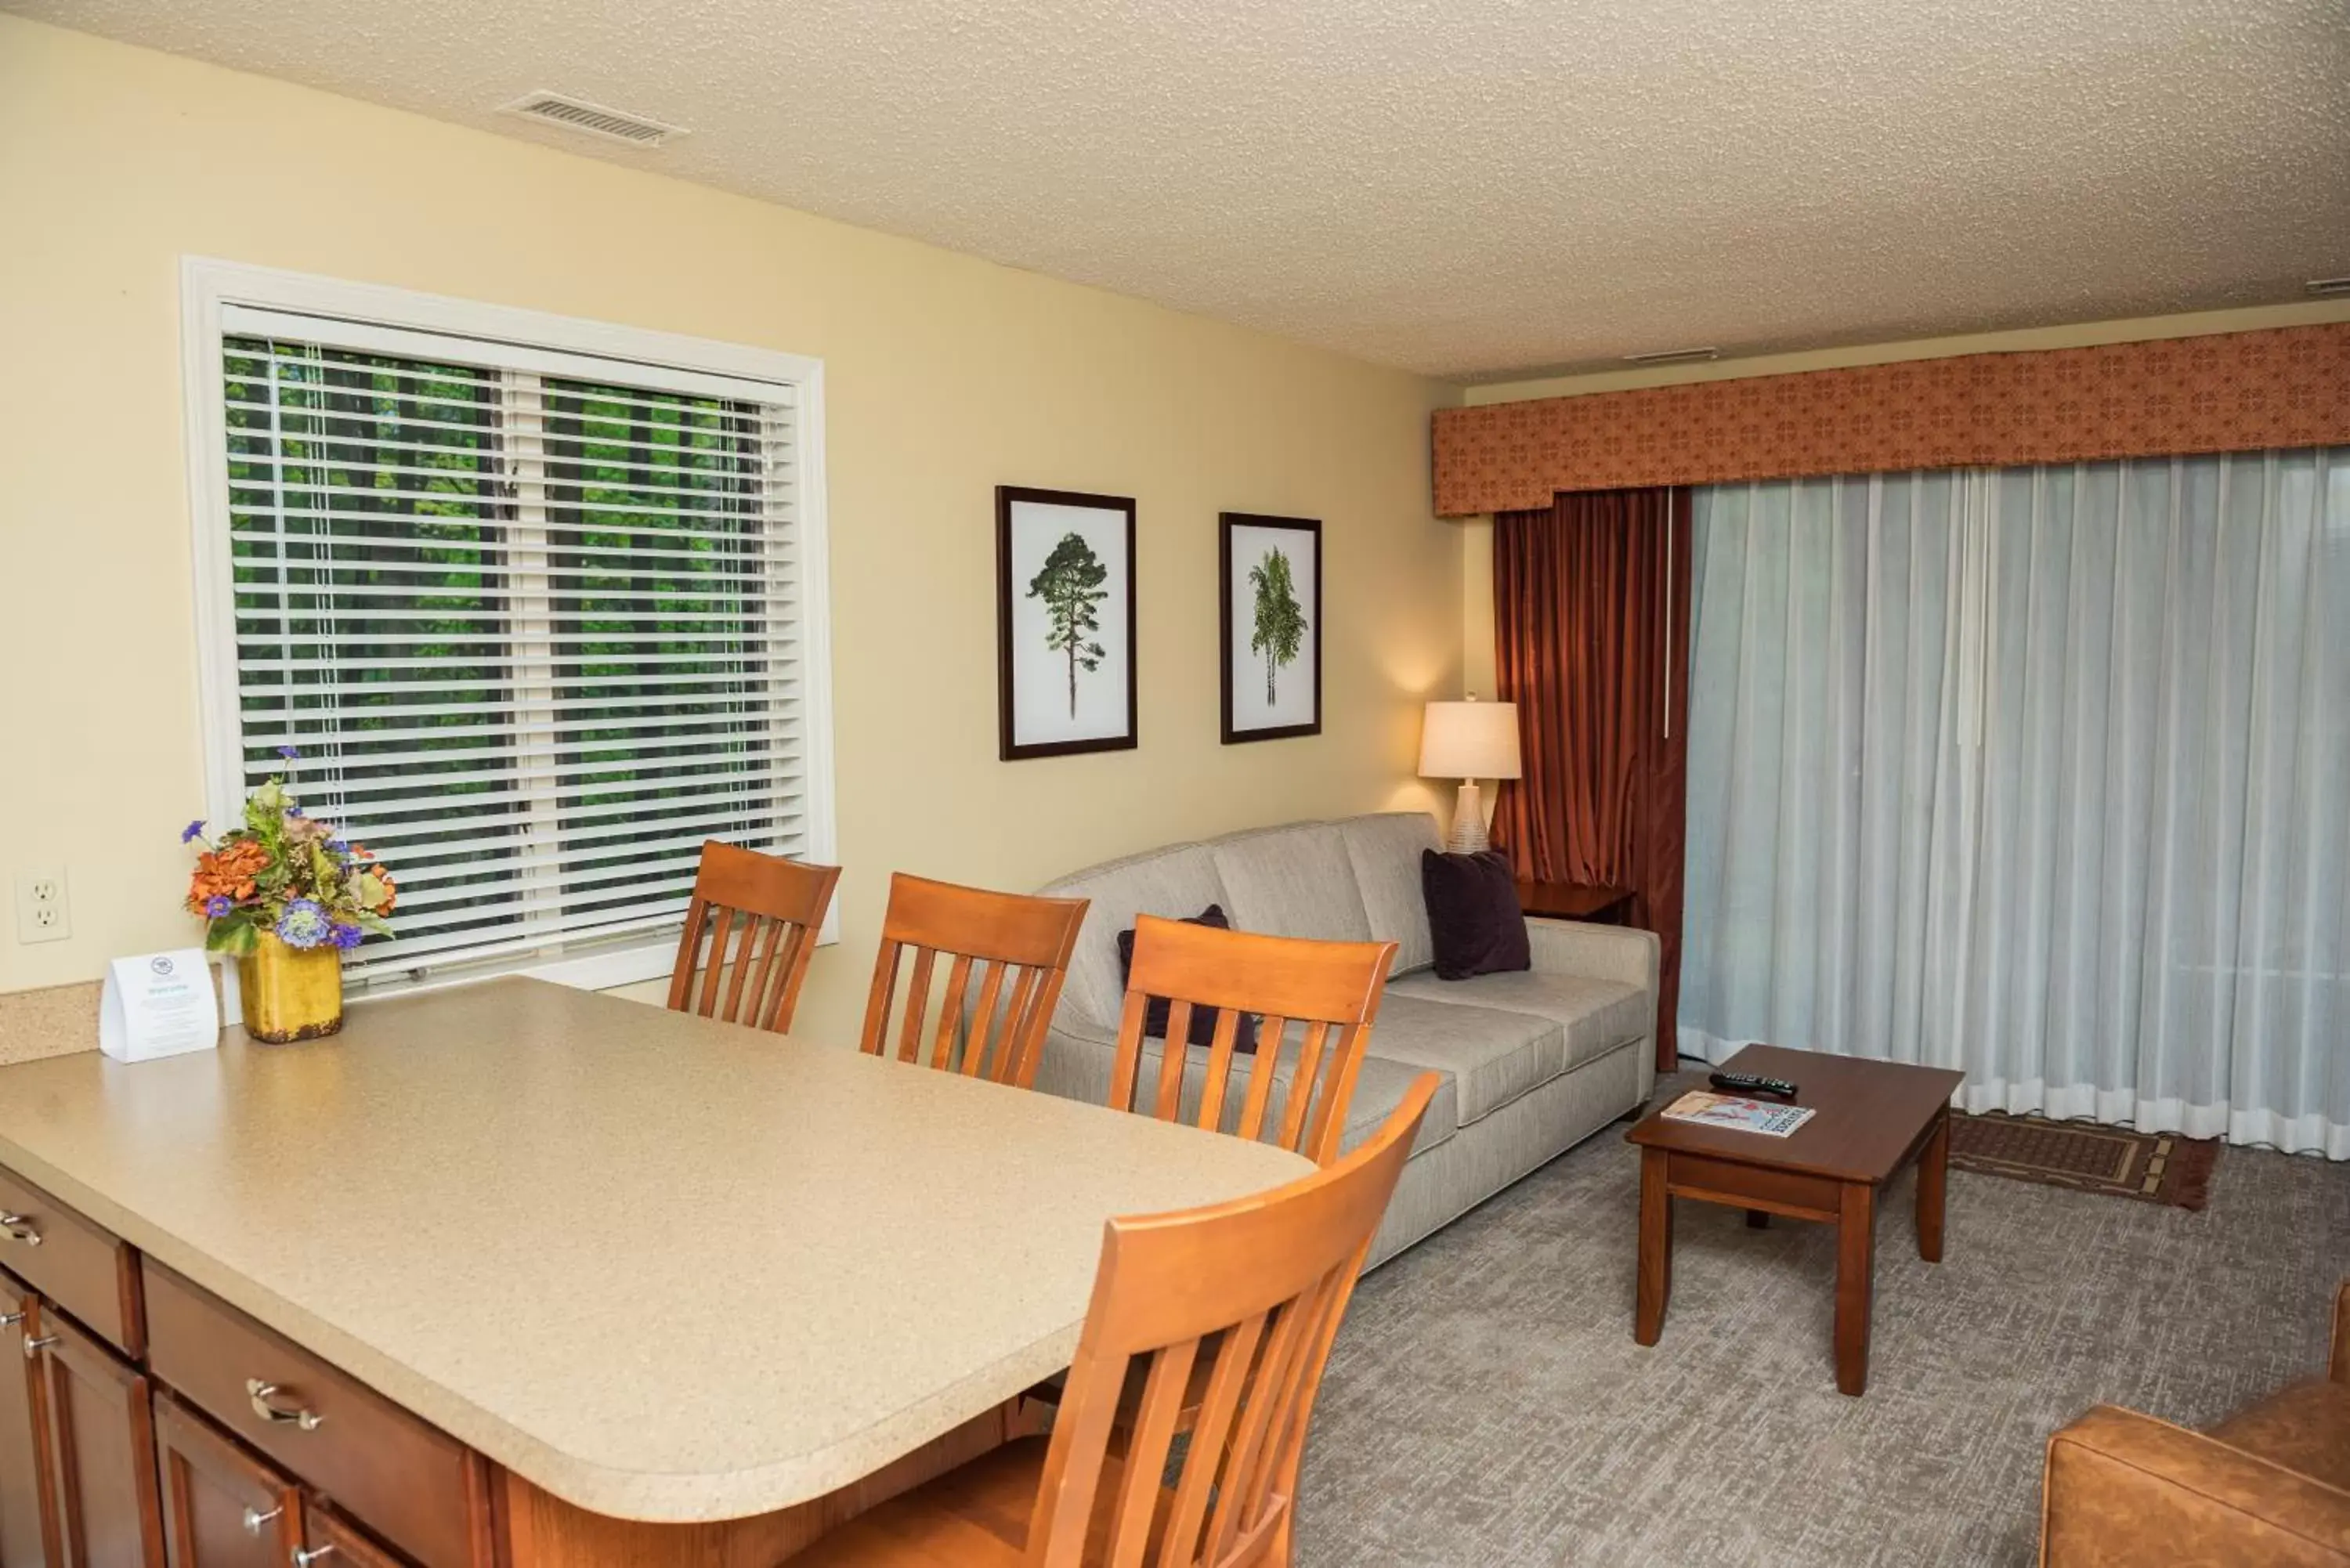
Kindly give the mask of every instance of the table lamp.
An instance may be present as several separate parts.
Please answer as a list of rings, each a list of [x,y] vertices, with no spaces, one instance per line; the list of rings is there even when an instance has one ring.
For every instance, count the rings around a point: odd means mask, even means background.
[[[1479,702],[1473,693],[1464,701],[1430,701],[1426,706],[1419,768],[1420,777],[1461,779],[1449,847],[1455,853],[1476,853],[1489,846],[1478,779],[1516,779],[1523,776],[1516,706],[1510,702]]]

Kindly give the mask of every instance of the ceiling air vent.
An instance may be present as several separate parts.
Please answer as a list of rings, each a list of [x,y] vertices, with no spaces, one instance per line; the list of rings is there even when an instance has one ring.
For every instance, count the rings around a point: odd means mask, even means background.
[[[680,128],[552,92],[539,91],[502,106],[499,111],[577,131],[639,147],[657,147],[670,138],[685,133]]]
[[[1721,357],[1720,348],[1711,347],[1696,348],[1631,354],[1623,357],[1625,362],[1636,366],[1648,367],[1716,360]]]
[[[2323,296],[2331,296],[2350,295],[2350,275],[2309,280],[2305,286],[2311,294]]]

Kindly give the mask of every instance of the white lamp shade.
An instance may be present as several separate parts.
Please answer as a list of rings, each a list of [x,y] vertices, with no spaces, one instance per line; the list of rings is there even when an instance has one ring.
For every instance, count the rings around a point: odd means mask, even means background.
[[[1515,703],[1471,701],[1432,701],[1427,704],[1418,773],[1424,777],[1459,779],[1517,779],[1523,775]]]

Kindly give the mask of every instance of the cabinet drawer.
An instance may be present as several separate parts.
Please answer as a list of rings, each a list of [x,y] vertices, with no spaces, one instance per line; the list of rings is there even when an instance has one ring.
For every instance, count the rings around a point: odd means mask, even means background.
[[[143,1352],[138,1307],[137,1253],[127,1244],[4,1168],[0,1173],[0,1263],[122,1353],[136,1357]]]
[[[465,1568],[475,1560],[474,1543],[486,1533],[486,1472],[480,1461],[460,1444],[317,1357],[151,1261],[144,1264],[151,1369],[165,1386],[429,1568]]]

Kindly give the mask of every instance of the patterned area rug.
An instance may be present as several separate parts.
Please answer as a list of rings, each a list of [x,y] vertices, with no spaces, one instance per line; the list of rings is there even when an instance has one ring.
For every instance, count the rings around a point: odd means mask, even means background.
[[[2088,1122],[2052,1122],[2037,1116],[1952,1113],[1950,1163],[1967,1170],[2199,1210],[2204,1209],[2221,1144],[2217,1140],[2193,1140],[2171,1133],[2147,1133]]]

